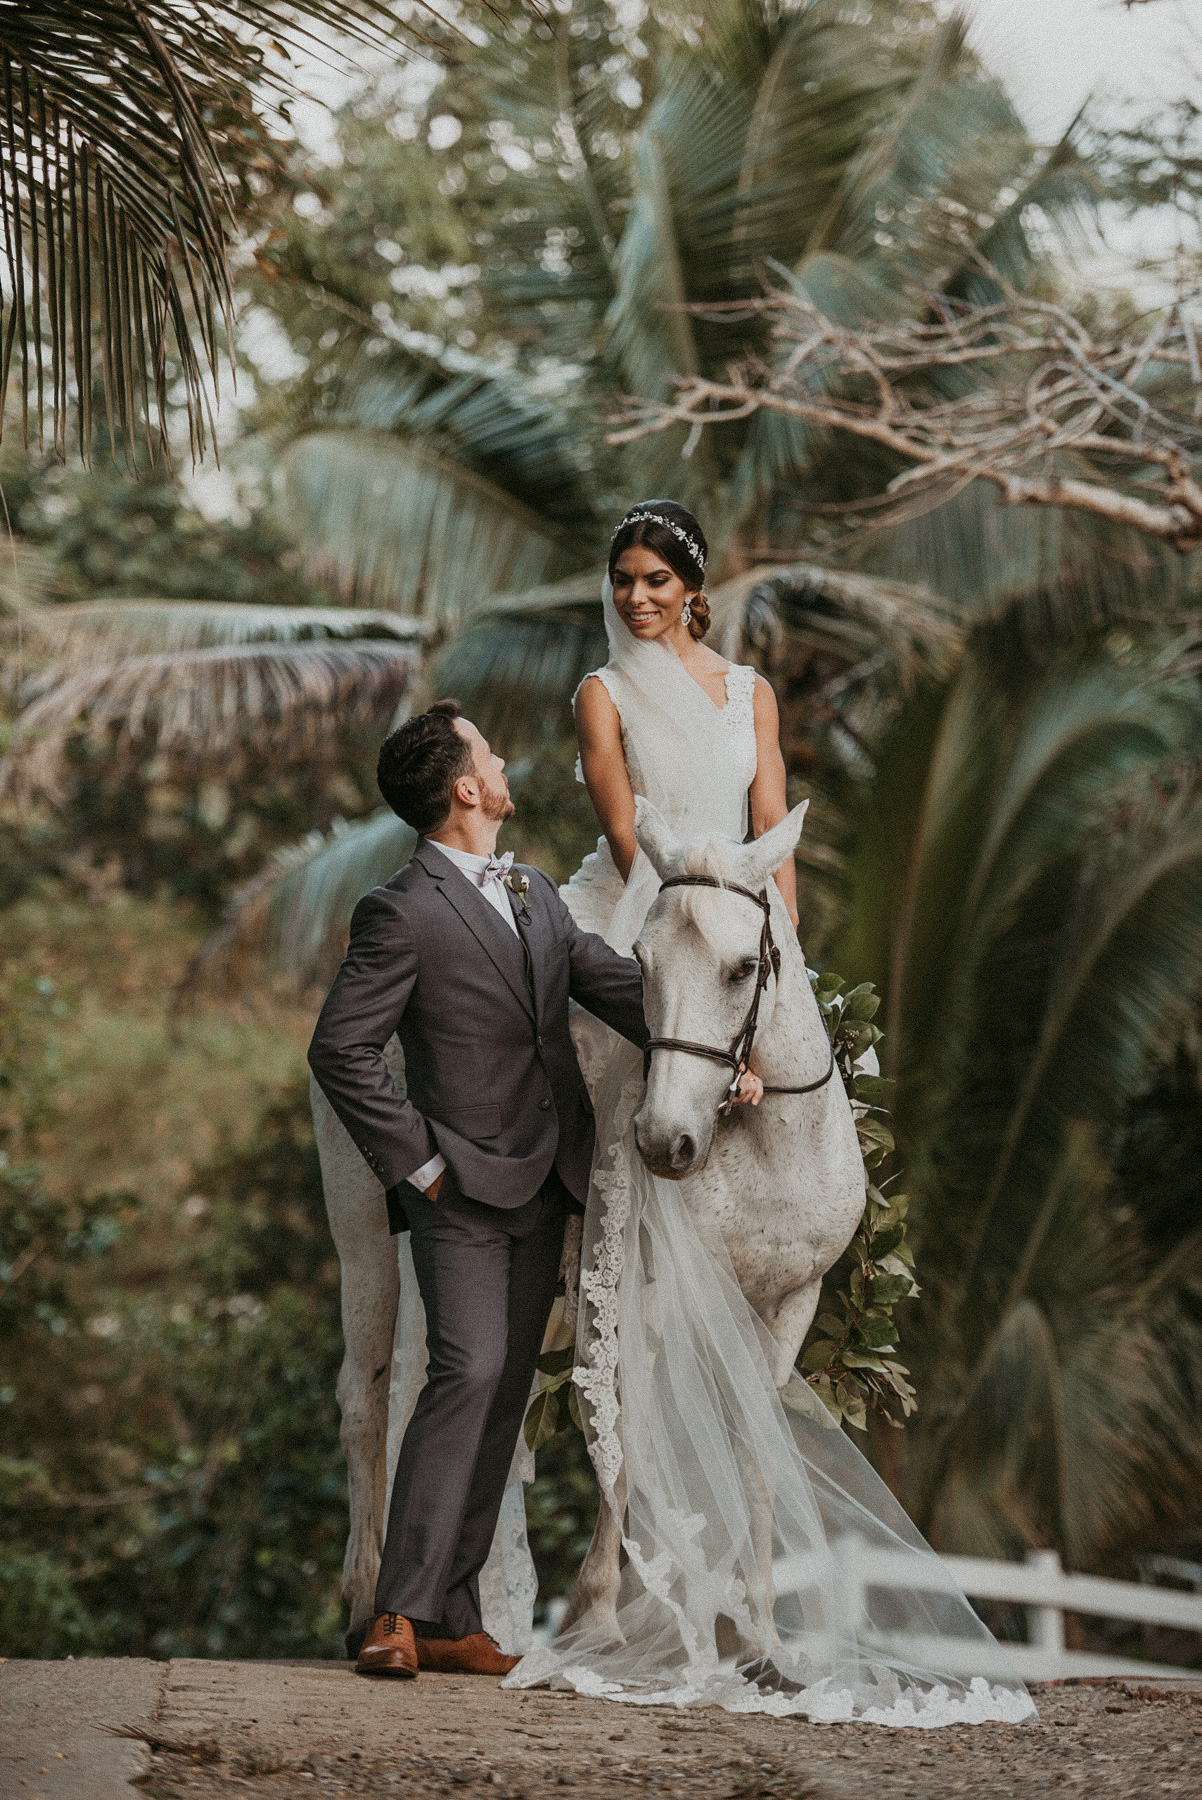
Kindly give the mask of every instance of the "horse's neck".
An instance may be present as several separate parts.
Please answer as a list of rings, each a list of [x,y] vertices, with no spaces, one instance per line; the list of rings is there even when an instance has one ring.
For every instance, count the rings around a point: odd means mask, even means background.
[[[824,1065],[829,1052],[821,1014],[811,990],[803,954],[791,933],[780,946],[781,966],[778,992],[770,1020],[756,1038],[756,1061],[766,1082],[793,1085],[823,1072],[815,1066],[820,1054]]]

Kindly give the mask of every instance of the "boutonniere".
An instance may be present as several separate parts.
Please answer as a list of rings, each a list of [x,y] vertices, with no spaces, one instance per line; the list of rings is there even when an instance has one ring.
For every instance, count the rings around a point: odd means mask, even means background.
[[[512,869],[505,878],[505,886],[520,899],[523,916],[530,917],[530,909],[528,894],[530,885],[528,876],[520,870]]]

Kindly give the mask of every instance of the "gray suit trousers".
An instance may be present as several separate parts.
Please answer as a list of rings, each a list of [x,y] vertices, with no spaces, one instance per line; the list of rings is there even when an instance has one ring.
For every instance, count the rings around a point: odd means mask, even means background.
[[[428,1378],[401,1444],[376,1595],[376,1611],[402,1613],[428,1635],[457,1639],[482,1629],[477,1575],[487,1559],[556,1288],[567,1204],[565,1187],[553,1170],[532,1200],[514,1209],[493,1208],[458,1194],[447,1175],[436,1204],[407,1187],[405,1197],[415,1269],[427,1319]]]

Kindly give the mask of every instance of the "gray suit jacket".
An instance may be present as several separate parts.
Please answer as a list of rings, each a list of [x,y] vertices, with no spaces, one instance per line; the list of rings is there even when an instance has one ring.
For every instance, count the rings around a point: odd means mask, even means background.
[[[587,1194],[594,1137],[592,1112],[568,1029],[569,996],[640,1047],[647,1039],[639,966],[576,926],[549,876],[529,866],[528,913],[509,895],[520,933],[515,937],[489,903],[430,840],[421,839],[408,866],[359,901],[352,919],[349,950],[320,1014],[308,1055],[313,1074],[386,1192],[393,1229],[404,1229],[401,1184],[438,1151],[459,1193],[492,1206],[515,1209],[535,1195],[553,1166],[581,1205]],[[400,1099],[381,1053],[395,1031],[404,1049],[407,1095]]]

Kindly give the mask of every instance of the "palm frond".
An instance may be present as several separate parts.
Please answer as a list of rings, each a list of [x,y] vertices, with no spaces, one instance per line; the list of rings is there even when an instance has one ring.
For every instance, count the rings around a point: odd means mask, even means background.
[[[7,622],[21,619],[49,594],[52,583],[52,570],[49,556],[42,547],[10,535],[0,549],[0,620]]]
[[[724,65],[724,74],[750,90],[751,102],[739,172],[731,248],[741,253],[740,279],[758,285],[758,266],[767,257],[792,267],[809,249],[816,254],[829,213],[867,141],[877,137],[913,84],[912,52],[907,44],[890,46],[896,53],[879,60],[865,55],[864,36],[836,6],[816,3],[781,19],[776,42],[766,62],[744,55],[741,75]]]
[[[293,442],[282,458],[282,512],[304,547],[313,573],[336,586],[341,593],[413,616],[450,621],[464,616],[490,594],[553,580],[580,564],[580,546],[495,484],[430,451],[382,433],[348,430],[314,432]]]
[[[952,918],[928,923],[927,933],[943,939],[929,954],[956,969],[955,979],[935,980],[936,998],[909,1021],[910,1043],[934,1029],[940,1043],[915,1046],[927,1066],[917,1096],[904,1084],[899,1113],[925,1167],[939,1172],[920,1205],[933,1330],[922,1354],[951,1360],[942,1416],[922,1450],[920,1510],[929,1522],[939,1505],[1007,1309],[1029,1286],[1028,1276],[1055,1211],[1058,1170],[1077,1122],[1108,1133],[1170,1058],[1193,1020],[1202,988],[1202,792],[1195,771],[1138,749],[1127,722],[1093,748],[1100,765],[1117,734],[1118,760],[1108,804],[1089,811],[1076,835],[1045,847],[1041,866],[1021,883],[1015,902],[994,920],[990,943],[966,955]],[[1080,788],[1086,773],[1077,745],[1063,757],[1068,785]],[[1024,811],[1049,802],[1037,789]],[[1063,821],[1072,809],[1052,799]],[[945,1333],[964,1334],[958,1351]],[[1134,772],[1121,779],[1124,757]],[[1004,992],[1003,1008],[989,999]]]
[[[1185,692],[1102,659],[1055,663],[1008,703],[991,663],[977,652],[967,658],[943,704],[921,783],[910,804],[915,808],[893,927],[888,989],[911,1059],[906,1078],[919,1087],[940,1087],[929,1051],[949,1066],[975,1053],[963,1036],[980,1003],[979,979],[1030,892],[1079,851],[1120,784],[1133,774],[1189,753],[1197,738],[1196,709]],[[897,803],[888,771],[883,771],[882,807]]]
[[[255,643],[275,643],[378,638],[421,644],[435,629],[429,621],[407,618],[395,612],[303,606],[290,607],[222,602],[140,599],[104,600],[25,608],[22,617],[30,638],[54,655],[56,679],[64,662],[183,651]]]
[[[190,964],[176,996],[176,1005],[208,986],[229,985],[239,978],[250,955],[264,952],[296,985],[305,985],[324,972],[341,955],[354,906],[364,893],[385,881],[408,862],[416,842],[416,833],[387,809],[353,824],[338,821],[327,835],[314,831],[303,842],[275,853],[261,872],[238,894]]]
[[[923,64],[918,68],[902,103],[894,108],[883,130],[869,138],[848,166],[838,194],[810,237],[807,256],[837,249],[863,255],[870,252],[878,226],[877,209],[887,210],[892,219],[898,202],[913,201],[917,193],[948,180],[953,168],[949,152],[971,138],[945,105],[948,80],[959,74],[964,56],[967,25],[963,14],[955,10],[942,24]]]
[[[512,144],[525,148],[529,161],[521,172],[521,205],[508,215],[504,234],[481,278],[486,291],[515,324],[523,324],[534,308],[561,321],[563,353],[575,356],[582,335],[595,325],[613,296],[615,243],[628,197],[628,163],[632,134],[642,109],[627,92],[619,100],[609,79],[598,79],[595,38],[612,29],[613,14],[602,0],[574,0],[570,27],[541,37],[492,31],[490,45],[471,62],[471,78],[483,75],[486,83],[484,107],[469,102],[465,109],[465,154],[488,150],[490,162],[498,152],[491,135],[496,124],[509,127]],[[649,15],[639,29],[644,45],[659,42],[659,20]],[[642,58],[639,73],[646,87],[654,82],[654,61]]]
[[[947,674],[961,647],[963,633],[954,608],[923,585],[870,577],[812,562],[764,564],[715,588],[710,598],[717,640],[737,655],[743,634],[769,641],[778,629],[788,629],[814,648],[827,650],[857,667],[869,659],[877,667],[883,648],[898,659],[905,691],[920,674],[936,678]]]
[[[1106,832],[1088,867],[1066,929],[1046,1007],[982,1203],[981,1234],[997,1196],[1012,1182],[1021,1160],[1020,1179],[1039,1167],[1067,1118],[1110,1118],[1128,1095],[1141,1091],[1156,1064],[1173,1053],[1202,993],[1202,794],[1193,783],[1173,797],[1159,779],[1145,780],[1113,803]]]
[[[518,378],[452,347],[435,356],[392,344],[373,358],[365,374],[361,358],[355,363],[331,415],[331,423],[360,430],[389,432],[481,476],[555,526],[585,536],[595,520],[587,441],[555,404],[532,395]]]
[[[1106,1550],[1147,1532],[1156,1518],[1175,1513],[1196,1478],[1200,1447],[1188,1365],[1182,1366],[1179,1305],[1133,1306],[1133,1297],[1160,1274],[1117,1207],[1112,1174],[1093,1133],[1079,1125],[1070,1130],[1001,1316],[987,1331],[974,1398],[957,1431],[953,1465],[943,1487],[934,1529],[941,1548],[1011,1556],[1032,1544],[1055,1543],[1070,1566],[1095,1563]]]
[[[993,245],[1013,280],[1025,283],[1047,262],[1046,250],[1031,232],[1029,206],[1046,203],[1047,217],[1064,239],[1079,237],[1094,196],[1071,139],[1046,158],[1037,153],[1001,85],[983,75],[964,46],[964,18],[954,12],[936,32],[897,44],[886,78],[840,19],[819,6],[804,11],[786,34],[764,78],[749,135],[737,229],[759,271],[773,267],[825,313],[848,324],[925,304],[930,291],[975,280],[983,244]],[[735,432],[742,450],[731,484],[731,515],[756,518],[782,547],[797,539],[805,521],[789,512],[787,491],[864,478],[828,434],[766,411]],[[789,229],[777,229],[777,212],[788,205],[789,178],[803,166],[816,178]],[[822,194],[822,205],[811,211],[809,194]]]
[[[9,752],[0,767],[0,789],[21,796],[60,792],[67,768],[66,750],[72,737],[82,732],[93,740],[126,748],[152,735],[160,747],[188,750],[198,762],[221,758],[251,735],[258,752],[302,755],[334,734],[384,729],[412,681],[418,657],[410,644],[380,639],[346,642],[232,645],[138,656],[66,673],[28,704],[17,718]]]
[[[1191,604],[1192,569],[1188,558],[1131,531],[1049,509],[1003,507],[980,482],[972,482],[953,498],[865,538],[850,554],[851,563],[867,572],[930,585],[935,591],[957,602],[967,620],[999,620],[1011,613],[1028,647],[1085,643],[1109,623],[1141,617],[1149,621]]]
[[[634,198],[616,255],[617,291],[606,318],[612,349],[627,383],[638,393],[665,392],[674,373],[696,373],[700,366],[692,321],[683,309],[690,300],[676,211],[692,197],[674,190],[673,175],[680,179],[681,171],[672,167],[670,152],[679,113],[693,117],[697,144],[706,144],[720,158],[712,133],[720,139],[735,137],[738,125],[727,116],[731,106],[705,65],[683,63],[680,76],[661,93],[643,130],[636,153],[637,179]],[[687,172],[703,185],[713,165],[700,172],[698,158]],[[733,144],[727,147],[726,162],[733,162]]]
[[[433,660],[429,680],[436,691],[455,694],[480,729],[509,755],[551,738],[571,735],[570,700],[583,677],[608,659],[600,596],[602,569],[522,593],[498,595],[487,602]]]
[[[1096,230],[1100,183],[1078,148],[1079,119],[1074,119],[1058,143],[1047,154],[1036,158],[1025,178],[1010,184],[1004,192],[1011,196],[989,210],[997,214],[975,234],[974,253],[944,283],[944,292],[977,305],[990,304],[1002,296],[996,280],[987,272],[991,269],[1014,288],[1027,289],[1043,260],[1024,218],[1028,208],[1038,207],[1067,248],[1085,250]]]
[[[189,9],[173,0],[145,0],[136,8],[79,0],[33,5],[7,0],[0,7],[0,216],[3,220],[8,307],[0,326],[0,392],[15,373],[23,436],[49,416],[53,449],[63,455],[74,388],[79,452],[86,457],[92,438],[91,401],[95,376],[102,377],[110,428],[120,427],[130,447],[140,427],[153,457],[167,454],[167,393],[179,384],[188,410],[194,455],[206,448],[206,373],[217,382],[221,323],[230,324],[232,295],[227,256],[236,205],[278,160],[279,150],[257,110],[257,90],[288,91],[268,62],[267,50],[349,34],[379,42],[396,28],[381,0],[297,0],[287,6],[264,0]]]

